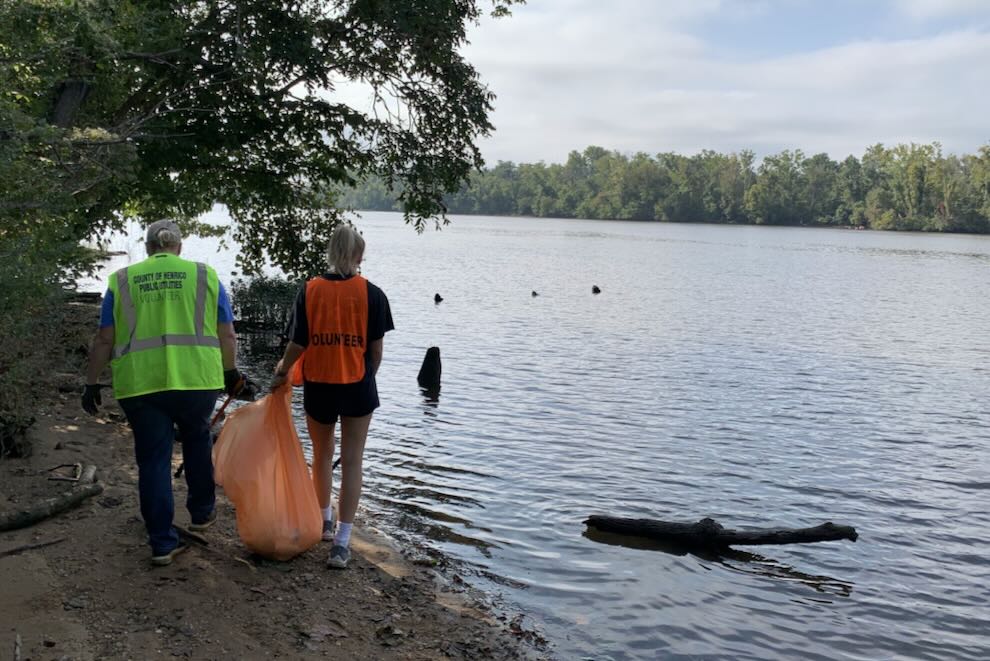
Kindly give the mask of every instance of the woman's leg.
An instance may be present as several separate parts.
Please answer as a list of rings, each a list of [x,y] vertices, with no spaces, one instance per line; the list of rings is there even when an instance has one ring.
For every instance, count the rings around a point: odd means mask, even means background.
[[[342,474],[339,499],[339,512],[340,522],[344,524],[352,524],[357,510],[362,488],[363,455],[372,414],[360,417],[341,417],[341,460]]]
[[[306,415],[307,426],[313,449],[313,479],[314,487],[321,509],[325,510],[331,505],[332,475],[332,465],[334,450],[334,424],[323,424]]]

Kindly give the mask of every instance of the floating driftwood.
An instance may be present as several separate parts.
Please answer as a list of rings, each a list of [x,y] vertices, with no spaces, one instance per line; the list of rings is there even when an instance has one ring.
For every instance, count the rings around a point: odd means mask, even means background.
[[[744,530],[727,529],[711,518],[706,518],[694,523],[684,523],[645,519],[639,519],[592,515],[585,521],[586,525],[604,532],[635,536],[692,547],[727,547],[735,545],[767,545],[820,542],[847,539],[854,542],[859,537],[854,527],[827,522],[811,528],[789,529],[785,528]]]
[[[0,531],[14,530],[32,525],[49,517],[54,516],[77,506],[89,498],[102,493],[104,488],[100,482],[94,482],[96,466],[88,466],[83,471],[78,483],[74,488],[58,496],[43,500],[26,509],[0,513]]]

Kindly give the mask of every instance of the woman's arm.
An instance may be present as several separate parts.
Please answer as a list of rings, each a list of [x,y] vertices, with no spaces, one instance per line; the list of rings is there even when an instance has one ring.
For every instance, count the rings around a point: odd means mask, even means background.
[[[306,348],[290,340],[287,345],[284,351],[283,356],[277,364],[274,370],[271,388],[273,390],[286,382],[289,373],[295,363],[303,353]]]
[[[372,377],[376,375],[382,360],[383,354],[383,339],[379,338],[370,342],[368,347],[368,351],[372,373]]]

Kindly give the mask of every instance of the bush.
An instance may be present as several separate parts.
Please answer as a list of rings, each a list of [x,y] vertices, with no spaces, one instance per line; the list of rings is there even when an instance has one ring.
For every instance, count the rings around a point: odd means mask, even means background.
[[[258,356],[274,356],[281,352],[287,340],[287,329],[295,299],[301,284],[278,278],[264,277],[256,277],[249,280],[237,280],[232,283],[231,292],[232,306],[237,320],[235,324],[240,341],[248,353]]]
[[[283,331],[287,325],[291,315],[293,305],[301,283],[293,282],[279,278],[261,276],[247,280],[239,279],[233,282],[231,288],[231,303],[237,322],[239,331],[249,330]]]
[[[66,295],[63,286],[79,275],[76,270],[63,268],[66,255],[73,255],[73,260],[83,258],[79,248],[56,243],[48,243],[36,238],[22,238],[5,243],[0,249],[0,282],[5,283],[0,290],[0,336],[4,340],[0,345],[0,457],[21,457],[30,455],[30,447],[24,436],[34,421],[39,397],[50,384],[47,379],[52,370],[52,359],[62,357],[62,336]]]

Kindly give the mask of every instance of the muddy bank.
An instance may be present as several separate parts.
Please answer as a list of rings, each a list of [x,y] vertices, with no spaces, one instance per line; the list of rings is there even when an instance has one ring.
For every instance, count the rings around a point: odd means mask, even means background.
[[[251,557],[238,539],[232,505],[218,492],[219,522],[207,532],[208,546],[194,546],[167,568],[152,568],[137,499],[136,475],[129,432],[118,408],[106,392],[101,417],[86,417],[77,404],[85,357],[77,348],[86,344],[97,318],[97,308],[91,304],[74,304],[64,330],[65,352],[53,357],[52,370],[38,378],[38,421],[29,434],[33,452],[29,458],[0,460],[0,512],[18,509],[65,491],[67,483],[48,480],[48,469],[59,464],[96,464],[106,490],[77,508],[30,527],[0,534],[0,658],[13,658],[18,640],[20,659],[177,658],[350,658],[401,659],[546,658],[550,654],[527,643],[533,636],[485,612],[463,587],[431,568],[410,563],[385,540],[363,532],[355,542],[352,564],[345,572],[325,569],[326,543],[285,564]],[[184,482],[176,480],[176,523],[187,524]],[[50,542],[47,546],[4,556],[12,548]]]

